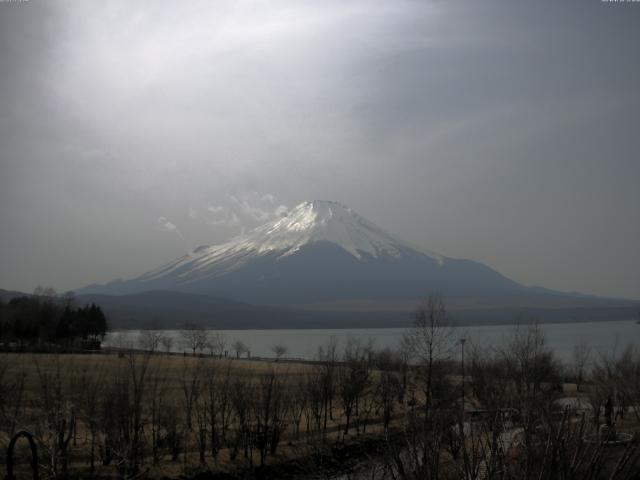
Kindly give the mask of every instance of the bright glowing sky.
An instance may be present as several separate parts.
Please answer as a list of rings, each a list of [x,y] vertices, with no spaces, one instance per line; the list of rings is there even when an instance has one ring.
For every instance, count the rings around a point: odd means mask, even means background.
[[[193,246],[220,242],[276,216],[306,199],[338,200],[394,234],[443,255],[480,260],[522,283],[610,296],[640,298],[640,134],[640,28],[640,3],[605,3],[598,1],[349,1],[102,1],[0,2],[0,288],[30,290],[40,283],[60,290],[137,275],[174,258]]]

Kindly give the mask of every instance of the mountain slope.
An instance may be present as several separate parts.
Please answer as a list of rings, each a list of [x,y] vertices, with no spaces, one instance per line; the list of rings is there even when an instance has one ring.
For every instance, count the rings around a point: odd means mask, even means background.
[[[107,315],[111,328],[179,328],[187,324],[204,325],[217,328],[271,328],[272,324],[293,325],[297,319],[295,312],[280,308],[251,305],[222,298],[168,291],[147,291],[129,295],[117,295],[88,294],[78,296],[78,301],[82,304],[94,303],[101,306]]]
[[[19,291],[9,290],[0,289],[0,301],[5,302],[9,302],[11,299],[25,296],[29,296],[30,295]]]
[[[304,308],[285,308],[246,304],[216,297],[168,291],[148,291],[126,295],[85,294],[76,297],[80,305],[94,303],[99,305],[106,314],[111,329],[145,329],[182,328],[188,323],[220,329],[339,328],[408,327],[412,321],[412,313],[416,307],[415,301],[381,303],[365,302],[330,302],[308,305]],[[623,320],[637,316],[638,303],[627,302],[607,305],[580,305],[550,308],[538,305],[513,307],[505,306],[481,306],[475,303],[473,308],[463,305],[452,305],[451,312],[456,324],[502,324],[531,319],[543,322],[594,321]],[[6,303],[12,298],[31,295],[25,292],[0,290],[0,298]]]
[[[247,302],[280,305],[354,299],[418,299],[428,291],[441,293],[447,297],[500,296],[524,292],[525,288],[483,264],[467,260],[452,259],[416,248],[399,240],[343,205],[326,200],[301,203],[285,217],[257,228],[222,245],[200,247],[173,262],[131,280],[87,287],[79,293],[127,294],[151,290],[170,290],[227,297]]]

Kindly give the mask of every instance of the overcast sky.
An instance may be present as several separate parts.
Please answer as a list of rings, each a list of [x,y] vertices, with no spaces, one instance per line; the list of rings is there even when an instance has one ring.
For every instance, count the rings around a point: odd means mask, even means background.
[[[640,3],[604,3],[598,0],[564,1],[302,1],[50,1],[0,2],[0,288],[30,290],[40,283],[61,291],[94,283],[135,276],[175,258],[194,246],[221,242],[267,220],[302,201],[312,199],[335,199],[400,237],[446,256],[482,261],[520,283],[640,300]]]

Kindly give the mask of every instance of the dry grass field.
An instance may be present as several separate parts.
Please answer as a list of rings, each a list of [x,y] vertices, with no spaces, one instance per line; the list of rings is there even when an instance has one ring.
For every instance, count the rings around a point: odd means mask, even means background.
[[[237,472],[261,464],[267,465],[304,458],[318,450],[317,441],[334,443],[345,438],[345,412],[334,391],[326,406],[307,401],[305,391],[319,387],[323,368],[307,363],[153,354],[127,352],[106,354],[62,354],[10,353],[0,354],[0,371],[3,388],[2,413],[7,424],[14,416],[15,426],[0,428],[0,450],[6,451],[10,432],[25,429],[36,434],[42,463],[49,456],[45,469],[74,471],[78,475],[113,477],[123,476],[128,465],[118,467],[114,459],[106,466],[109,420],[121,412],[108,410],[119,406],[105,402],[108,396],[126,397],[126,407],[133,411],[119,419],[118,434],[131,441],[123,429],[134,435],[136,427],[129,424],[138,422],[139,448],[136,472],[143,471],[151,478],[191,474],[204,470]],[[367,417],[363,426],[363,413],[358,411],[357,422],[352,417],[347,439],[381,434],[379,412],[374,411],[372,389],[360,401]],[[26,442],[20,442],[18,450],[18,468],[24,472],[28,469]],[[272,435],[275,430],[279,438],[264,446],[254,437],[266,433]],[[222,429],[215,441],[210,431],[217,427]],[[122,450],[119,454],[123,463],[130,452]],[[371,381],[379,374],[371,370],[367,375]],[[60,446],[59,437],[65,437],[66,445]],[[336,376],[332,389],[338,389]],[[217,441],[215,456],[211,447]],[[262,459],[256,451],[262,449]],[[92,447],[94,460],[90,459]]]
[[[108,354],[73,354],[5,353],[0,355],[0,364],[6,368],[6,378],[13,379],[19,376],[25,375],[25,393],[27,397],[38,394],[39,377],[43,374],[55,374],[59,371],[65,382],[72,382],[74,378],[89,372],[103,379],[107,380],[124,368],[129,368],[128,355]],[[301,375],[310,368],[310,364],[284,361],[283,362],[241,359],[220,359],[205,355],[195,357],[190,355],[186,356],[175,354],[155,354],[146,356],[142,352],[136,355],[148,361],[147,368],[151,373],[162,377],[170,390],[178,389],[185,372],[200,368],[213,368],[217,370],[229,369],[234,376],[245,376],[252,377],[273,372],[277,375],[288,378],[293,375]]]

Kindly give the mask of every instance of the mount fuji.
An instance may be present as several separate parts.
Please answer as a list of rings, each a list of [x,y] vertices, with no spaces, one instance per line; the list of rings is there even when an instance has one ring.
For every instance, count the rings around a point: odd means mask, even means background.
[[[238,324],[228,316],[235,312],[235,318],[247,319],[247,312],[268,312],[259,325],[324,325],[331,321],[336,325],[395,325],[410,318],[409,314],[427,293],[437,293],[445,297],[448,305],[465,321],[482,322],[511,322],[522,316],[534,317],[542,321],[595,320],[630,317],[630,302],[524,286],[483,264],[469,260],[449,258],[406,243],[367,220],[348,207],[332,201],[311,201],[302,203],[286,215],[223,244],[199,247],[178,259],[133,279],[113,281],[103,285],[91,285],[77,291],[82,297],[113,305],[121,318],[133,318],[146,311],[154,316],[185,316],[198,305],[197,318],[205,318],[214,300],[219,311],[222,305],[229,324]],[[136,304],[136,313],[127,317],[131,302]],[[140,297],[143,293],[146,307],[140,310]]]

